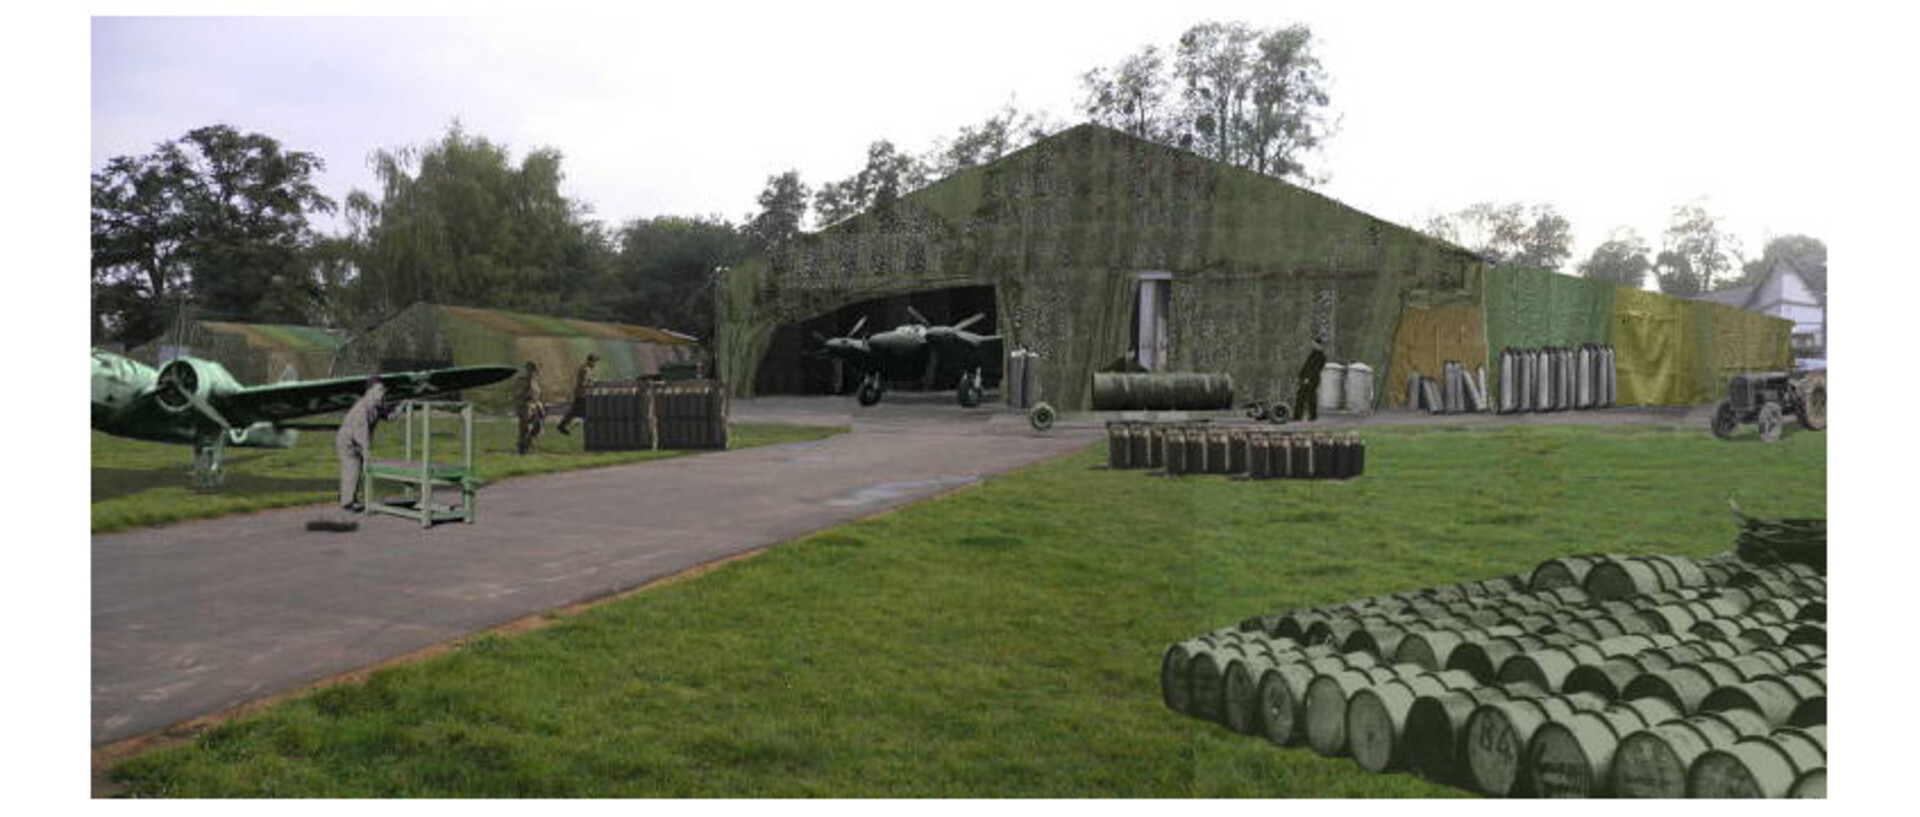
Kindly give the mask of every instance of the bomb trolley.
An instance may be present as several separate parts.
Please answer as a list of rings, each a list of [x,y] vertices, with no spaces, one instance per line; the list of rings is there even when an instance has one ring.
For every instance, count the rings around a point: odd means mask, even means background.
[[[406,400],[401,403],[397,412],[405,429],[402,456],[399,460],[366,459],[363,469],[367,513],[386,513],[418,520],[424,528],[443,521],[459,521],[471,524],[475,521],[474,502],[475,492],[484,482],[477,477],[473,464],[472,404],[465,401],[440,401]],[[433,421],[435,413],[453,415],[459,422],[458,440],[460,447],[457,458],[450,462],[434,462]],[[404,493],[398,499],[382,500],[378,489],[381,482],[398,483],[404,487]],[[458,503],[444,508],[434,506],[436,489],[444,495],[457,493]]]

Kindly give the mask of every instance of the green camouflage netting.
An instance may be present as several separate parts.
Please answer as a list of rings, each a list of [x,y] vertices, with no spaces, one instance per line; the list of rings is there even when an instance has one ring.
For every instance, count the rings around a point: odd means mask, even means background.
[[[1092,372],[1128,354],[1138,272],[1172,273],[1169,327],[1173,370],[1231,373],[1240,398],[1291,396],[1287,385],[1317,339],[1334,361],[1363,361],[1383,372],[1401,306],[1412,290],[1477,300],[1482,264],[1467,251],[1368,215],[1312,191],[1093,125],[1081,125],[982,167],[967,169],[895,202],[804,237],[772,257],[751,260],[730,270],[718,292],[717,363],[736,396],[750,395],[755,374],[777,327],[873,298],[959,286],[993,285],[1005,350],[1026,346],[1041,354],[1041,397],[1064,411],[1086,409]]]

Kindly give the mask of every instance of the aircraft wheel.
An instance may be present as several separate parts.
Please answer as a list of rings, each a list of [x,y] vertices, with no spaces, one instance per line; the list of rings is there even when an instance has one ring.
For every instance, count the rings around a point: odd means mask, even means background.
[[[856,392],[856,397],[858,404],[864,407],[869,407],[879,403],[884,394],[884,385],[876,378],[868,378],[861,383]]]
[[[980,404],[985,395],[978,374],[971,374],[962,378],[956,392],[959,405],[964,408],[974,408]]]

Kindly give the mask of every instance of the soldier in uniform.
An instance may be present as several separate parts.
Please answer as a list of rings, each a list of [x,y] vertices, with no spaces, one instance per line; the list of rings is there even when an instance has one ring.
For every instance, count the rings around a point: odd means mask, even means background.
[[[1296,420],[1310,421],[1317,419],[1318,391],[1321,379],[1321,373],[1325,366],[1326,356],[1317,342],[1306,360],[1298,375],[1293,414]]]
[[[372,431],[379,421],[386,417],[387,411],[379,406],[386,392],[379,376],[371,378],[366,392],[349,408],[338,429],[335,442],[340,471],[340,503],[342,508],[350,512],[363,510],[364,504],[357,498],[364,463],[370,451]]]
[[[577,370],[571,401],[556,427],[557,431],[564,435],[569,434],[569,426],[573,421],[585,418],[586,393],[592,382],[592,371],[598,360],[597,355],[589,352],[584,362]]]
[[[524,381],[521,388],[518,413],[519,423],[518,454],[525,455],[533,451],[536,437],[541,433],[545,417],[545,408],[541,398],[541,391],[538,378],[540,368],[536,362],[530,360],[525,363]]]

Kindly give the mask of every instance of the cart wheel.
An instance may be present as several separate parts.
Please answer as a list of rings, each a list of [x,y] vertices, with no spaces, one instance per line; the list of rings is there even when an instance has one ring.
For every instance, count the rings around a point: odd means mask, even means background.
[[[1268,420],[1273,424],[1277,425],[1287,423],[1291,418],[1291,412],[1289,407],[1284,403],[1280,402],[1276,402],[1270,407]]]
[[[1812,431],[1822,431],[1826,426],[1826,391],[1823,377],[1815,375],[1802,382],[1803,390],[1798,418],[1803,427]]]
[[[1778,404],[1768,402],[1759,409],[1757,420],[1762,441],[1774,442],[1780,439],[1783,425],[1782,418],[1782,412]]]
[[[1039,402],[1029,412],[1030,425],[1037,431],[1046,432],[1051,428],[1056,418],[1056,411],[1047,402]]]
[[[1721,439],[1730,439],[1737,428],[1739,421],[1734,409],[1728,401],[1722,400],[1715,404],[1711,420],[1711,429],[1714,436]]]

